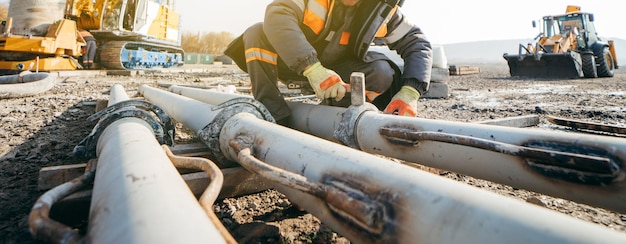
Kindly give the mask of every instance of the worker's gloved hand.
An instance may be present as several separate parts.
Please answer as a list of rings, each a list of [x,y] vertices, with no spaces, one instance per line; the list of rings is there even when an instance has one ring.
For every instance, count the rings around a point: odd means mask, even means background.
[[[343,82],[340,76],[335,72],[322,66],[320,62],[317,62],[305,70],[304,69],[303,75],[306,76],[310,84],[314,90],[318,98],[322,99],[331,98],[335,98],[336,101],[339,101],[345,96],[347,84]]]
[[[420,94],[414,87],[404,85],[393,97],[390,102],[387,106],[384,111],[385,114],[392,114],[406,116],[415,117],[417,108],[417,102],[420,96]]]

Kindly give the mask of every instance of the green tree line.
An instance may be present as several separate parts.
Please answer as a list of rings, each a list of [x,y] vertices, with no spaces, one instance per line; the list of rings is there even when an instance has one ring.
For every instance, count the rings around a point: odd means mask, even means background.
[[[8,15],[8,6],[0,5],[0,20],[6,20]]]
[[[227,32],[218,32],[220,33],[212,32],[205,33],[199,32],[183,32],[181,40],[181,46],[186,53],[204,53],[209,54],[222,55],[224,51],[230,42],[234,39],[234,34]]]

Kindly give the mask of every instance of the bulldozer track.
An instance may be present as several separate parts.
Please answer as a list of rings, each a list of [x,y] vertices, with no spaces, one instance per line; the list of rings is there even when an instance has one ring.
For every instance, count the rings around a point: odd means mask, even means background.
[[[135,50],[142,49],[153,52],[175,54],[180,53],[182,56],[184,52],[181,48],[164,45],[161,45],[143,42],[121,41],[110,41],[102,45],[100,53],[100,62],[106,69],[117,69],[115,70],[125,69],[150,68],[152,65],[135,64],[128,60],[133,60],[132,52],[126,52],[129,50]],[[172,66],[175,64],[167,64]],[[126,60],[124,57],[126,54]]]

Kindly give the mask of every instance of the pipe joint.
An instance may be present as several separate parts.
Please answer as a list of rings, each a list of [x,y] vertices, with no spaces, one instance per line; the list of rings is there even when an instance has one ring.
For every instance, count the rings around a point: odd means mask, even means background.
[[[173,121],[169,117],[161,108],[146,101],[136,100],[126,100],[110,106],[88,117],[88,121],[100,120],[95,126],[91,133],[80,142],[73,150],[73,154],[79,158],[88,159],[96,157],[96,147],[99,137],[107,127],[117,120],[125,118],[138,118],[146,122],[152,129],[158,142],[161,144],[173,145],[174,141],[175,126]]]
[[[365,103],[357,106],[353,105],[347,108],[345,112],[343,113],[341,121],[339,125],[333,133],[333,137],[345,145],[356,149],[360,149],[356,136],[356,129],[358,121],[363,113],[368,111],[372,111],[379,112],[378,108],[376,108],[373,104],[369,103]]]
[[[198,137],[208,146],[211,155],[215,162],[221,167],[228,167],[235,166],[238,164],[232,159],[228,159],[221,150],[219,138],[220,133],[225,123],[235,115],[241,113],[250,113],[258,118],[269,122],[276,123],[275,120],[267,109],[263,104],[252,98],[244,97],[239,97],[227,101],[212,108],[213,111],[223,109],[214,118],[211,122],[197,133]]]

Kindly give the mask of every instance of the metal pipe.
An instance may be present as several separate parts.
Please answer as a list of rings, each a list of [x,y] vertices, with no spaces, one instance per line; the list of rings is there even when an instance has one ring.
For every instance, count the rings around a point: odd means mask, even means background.
[[[91,243],[224,243],[225,241],[195,198],[157,141],[149,124],[140,119],[131,117],[118,120],[109,125],[100,136],[97,146],[98,161],[90,211],[89,225],[86,240]],[[110,105],[122,100],[127,96],[119,93],[123,90],[117,85],[112,88]]]
[[[242,158],[244,163],[265,162],[273,167],[254,167],[250,169],[270,170],[274,167],[300,175],[305,178],[299,186],[312,188],[304,193],[300,187],[295,188],[278,184],[275,188],[283,193],[293,202],[314,215],[339,233],[358,243],[382,242],[387,243],[518,243],[556,243],[615,242],[626,241],[624,234],[553,211],[469,186],[459,182],[438,176],[367,153],[265,121],[250,113],[238,113],[226,120],[219,133],[219,146],[227,158],[234,160]],[[189,98],[146,86],[141,86],[140,91],[144,97],[157,105],[177,104],[182,106],[164,106],[164,110],[172,115],[169,110],[192,111],[181,102]],[[212,121],[210,114],[193,113],[198,121]],[[324,189],[330,189],[325,195],[319,193],[318,184],[322,184]],[[277,172],[268,176],[290,177]],[[250,159],[245,152],[250,152],[257,160]],[[205,103],[208,111],[213,106]],[[248,147],[250,151],[240,150]]]
[[[529,190],[626,214],[626,170],[626,141],[622,138],[554,131],[532,128],[515,128],[481,124],[406,117],[382,114],[373,108],[365,106],[344,108],[293,102],[287,102],[291,110],[290,126],[297,130],[336,142],[348,144],[336,136],[337,131],[348,129],[348,133],[354,137],[353,146],[363,151],[396,158],[406,161],[455,172],[521,189]],[[434,133],[456,140],[469,138],[468,142],[490,142],[501,149],[514,145],[515,154],[489,150],[469,144],[453,144],[449,141],[435,140],[406,141],[388,136],[384,132],[391,130],[406,130],[411,133]],[[215,104],[240,95],[213,92],[206,90],[173,86],[170,90],[188,97]],[[539,153],[555,158],[560,157],[567,159],[560,162],[550,162],[550,157],[541,159]],[[354,118],[346,123],[345,119]]]
[[[574,133],[569,133],[528,128],[515,128],[414,118],[396,117],[370,112],[366,112],[361,115],[355,131],[359,146],[362,151],[379,153],[383,155],[484,179],[518,188],[525,189],[619,212],[626,213],[626,186],[623,164],[626,160],[626,144],[624,139]],[[407,128],[415,132],[434,132],[465,136],[469,136],[482,140],[524,146],[513,150],[521,154],[509,154],[435,140],[424,140],[411,145],[394,142],[381,133],[382,128]],[[548,159],[541,159],[539,153],[531,151],[545,150],[555,152],[547,154],[555,157],[563,155],[565,160],[550,163]],[[579,157],[568,157],[568,153],[581,155]],[[530,149],[530,153],[523,156],[518,156]],[[587,156],[591,160],[600,159],[595,161],[584,161]],[[597,170],[604,170],[609,172],[593,172]],[[589,162],[593,165],[584,165]]]
[[[107,105],[109,107],[120,102],[122,102],[130,99],[123,86],[118,84],[114,84],[111,88],[109,99]]]
[[[176,118],[176,120],[197,133],[201,130],[208,124],[212,122],[212,118],[216,117],[220,112],[212,109],[214,108],[196,100],[184,96],[166,103],[160,104],[158,105],[169,114],[172,118]],[[160,90],[145,85],[139,86],[139,93],[145,97],[150,97],[149,101],[161,101],[172,96],[167,93],[160,92]],[[215,97],[221,97],[221,95],[226,93],[214,93]],[[211,99],[214,97],[209,97],[206,99]],[[242,97],[243,96],[238,96],[234,98]]]

